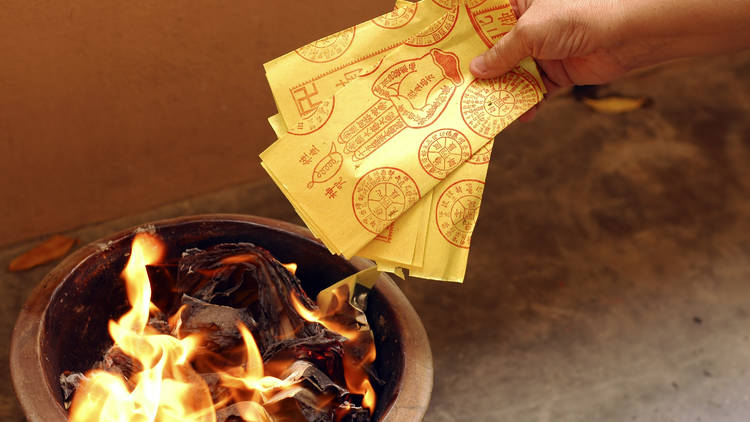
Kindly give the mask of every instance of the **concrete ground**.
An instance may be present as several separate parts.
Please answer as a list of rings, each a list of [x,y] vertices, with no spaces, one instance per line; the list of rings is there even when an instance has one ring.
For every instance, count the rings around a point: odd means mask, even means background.
[[[624,115],[595,114],[568,94],[549,101],[533,124],[514,124],[497,139],[465,283],[458,285],[411,279],[399,283],[420,315],[430,337],[435,363],[435,387],[426,422],[468,421],[747,421],[750,414],[750,103],[750,53],[745,53],[716,59],[688,61],[642,72],[605,87],[603,91],[652,98],[652,106]],[[143,214],[84,227],[72,232],[82,244],[132,225],[167,217],[208,212],[235,212],[253,214],[299,222],[292,209],[271,183],[241,186],[159,208]],[[54,264],[49,264],[26,273],[11,274],[4,270],[12,257],[29,247],[31,242],[0,250],[0,342],[0,359],[6,363],[11,326],[27,294]],[[22,421],[5,363],[0,374],[0,421]]]

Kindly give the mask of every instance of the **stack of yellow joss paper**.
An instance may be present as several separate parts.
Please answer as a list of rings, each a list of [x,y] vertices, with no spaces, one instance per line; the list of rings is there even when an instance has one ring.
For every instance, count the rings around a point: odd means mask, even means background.
[[[380,270],[399,273],[406,268],[411,276],[459,282],[464,278],[471,237],[480,207],[493,140],[501,130],[542,99],[545,90],[534,61],[528,58],[504,76],[488,80],[475,79],[468,69],[471,59],[485,51],[514,26],[516,20],[508,0],[398,0],[393,11],[309,44],[265,64],[266,74],[280,114],[268,118],[279,139],[261,154],[262,164],[316,237],[320,238],[331,252],[350,257],[356,255],[375,260]]]

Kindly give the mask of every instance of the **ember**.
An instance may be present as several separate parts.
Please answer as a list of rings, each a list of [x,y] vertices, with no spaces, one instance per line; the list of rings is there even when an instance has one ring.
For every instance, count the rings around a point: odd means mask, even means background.
[[[377,399],[372,383],[380,384],[371,364],[375,358],[374,340],[364,315],[363,295],[354,293],[358,285],[346,280],[320,293],[316,304],[306,295],[294,273],[297,265],[280,263],[267,251],[248,243],[220,244],[204,250],[189,249],[176,262],[164,262],[165,249],[159,239],[152,235],[141,233],[134,238],[130,260],[122,274],[131,308],[117,321],[110,321],[109,331],[114,343],[87,374],[65,372],[59,377],[71,421],[98,421],[147,422],[187,421],[204,422],[272,421],[357,422],[369,421]],[[152,296],[151,286],[158,286]]]

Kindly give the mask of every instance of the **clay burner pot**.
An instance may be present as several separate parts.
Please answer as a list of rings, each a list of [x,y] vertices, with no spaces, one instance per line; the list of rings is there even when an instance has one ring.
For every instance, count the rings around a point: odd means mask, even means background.
[[[83,247],[71,255],[50,272],[32,293],[20,313],[12,336],[11,353],[11,375],[19,401],[28,420],[32,422],[63,422],[67,420],[58,379],[62,370],[84,371],[92,365],[111,342],[107,330],[108,320],[117,318],[128,309],[123,283],[118,277],[126,263],[132,239],[136,230],[154,230],[169,246],[170,253],[177,254],[188,248],[205,248],[222,242],[251,242],[268,250],[282,262],[296,262],[299,266],[297,274],[308,294],[312,297],[328,285],[372,264],[359,258],[348,260],[331,254],[304,228],[280,221],[241,215],[205,215],[161,221],[126,231]],[[369,297],[367,316],[375,336],[377,355],[375,365],[386,383],[379,393],[373,420],[390,422],[421,421],[428,404],[432,386],[432,359],[425,331],[416,313],[400,290],[388,276],[382,275]]]

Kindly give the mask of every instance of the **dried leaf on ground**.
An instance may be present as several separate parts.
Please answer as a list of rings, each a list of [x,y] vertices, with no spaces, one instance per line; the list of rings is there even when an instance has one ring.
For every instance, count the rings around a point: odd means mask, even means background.
[[[611,97],[595,98],[583,98],[582,101],[593,110],[598,112],[610,114],[619,114],[639,109],[647,104],[648,100],[647,98],[638,98],[619,96],[609,96]]]
[[[23,271],[51,261],[66,255],[71,248],[75,244],[76,239],[60,235],[55,235],[35,247],[12,260],[8,267],[9,271]]]

